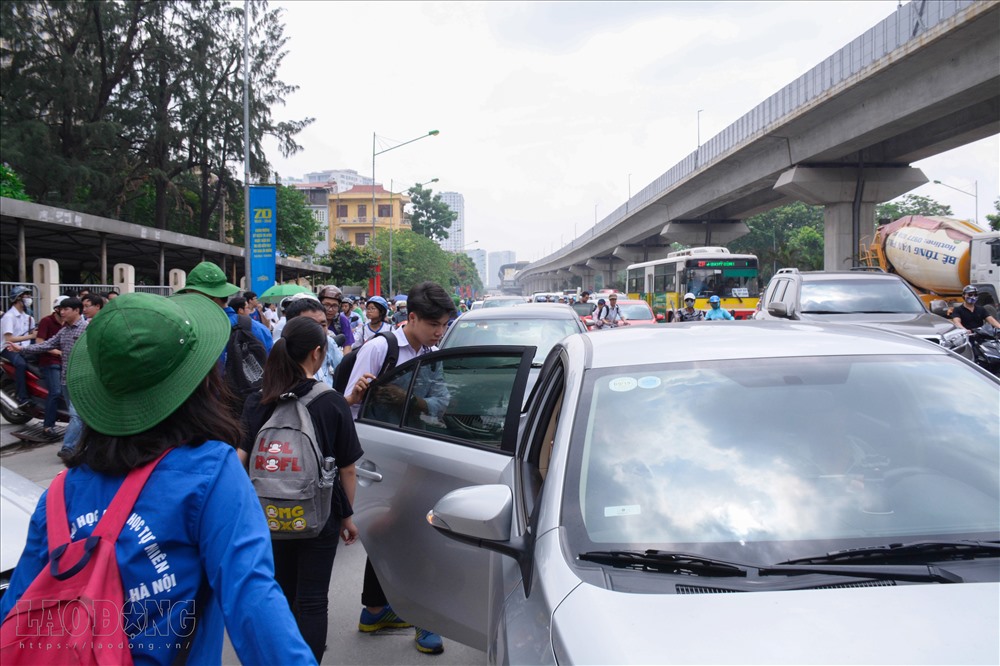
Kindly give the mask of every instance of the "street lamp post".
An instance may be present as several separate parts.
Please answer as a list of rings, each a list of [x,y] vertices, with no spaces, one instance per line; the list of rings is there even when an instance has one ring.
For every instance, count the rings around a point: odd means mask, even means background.
[[[395,292],[393,282],[393,222],[394,214],[393,201],[394,191],[393,182],[391,178],[390,183],[390,204],[389,241],[389,294],[394,296]],[[433,178],[425,184],[435,183],[438,182],[439,178]],[[417,186],[421,186],[426,183],[416,183]]]
[[[975,201],[975,215],[974,222],[978,224],[978,180],[974,180],[974,193],[970,193],[963,190],[947,184],[939,180],[934,180],[933,183],[944,186],[961,193],[974,197]]]
[[[375,168],[377,156],[427,137],[439,135],[439,130],[430,130],[427,133],[382,150],[377,150],[377,136],[373,131],[372,168],[372,233],[370,242],[374,243],[376,232],[376,198],[375,194],[376,170]],[[376,273],[369,290],[372,294],[379,294],[381,291],[381,265],[380,261],[376,266]]]

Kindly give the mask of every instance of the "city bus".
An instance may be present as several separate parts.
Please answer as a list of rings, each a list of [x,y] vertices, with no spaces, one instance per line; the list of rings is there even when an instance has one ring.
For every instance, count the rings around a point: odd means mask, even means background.
[[[667,322],[675,320],[677,310],[684,307],[683,298],[686,293],[693,293],[696,298],[695,308],[708,311],[710,296],[719,295],[722,307],[733,312],[736,319],[750,319],[756,310],[761,287],[759,278],[757,257],[753,255],[733,254],[725,247],[697,247],[669,253],[666,258],[629,265],[627,269],[627,290],[629,298],[646,300],[656,314],[662,314]]]

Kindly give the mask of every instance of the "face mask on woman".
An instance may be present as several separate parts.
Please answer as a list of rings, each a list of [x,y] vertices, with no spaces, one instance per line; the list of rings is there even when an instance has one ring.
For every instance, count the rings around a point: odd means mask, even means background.
[[[22,299],[22,302],[25,308],[29,308],[31,307],[33,303],[33,299],[29,297]]]

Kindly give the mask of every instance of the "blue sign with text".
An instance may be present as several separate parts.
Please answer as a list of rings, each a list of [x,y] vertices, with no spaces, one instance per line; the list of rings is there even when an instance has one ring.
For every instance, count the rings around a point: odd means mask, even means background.
[[[260,293],[274,285],[276,269],[276,190],[275,186],[250,186],[249,191],[250,213],[250,274],[247,281],[248,289]]]

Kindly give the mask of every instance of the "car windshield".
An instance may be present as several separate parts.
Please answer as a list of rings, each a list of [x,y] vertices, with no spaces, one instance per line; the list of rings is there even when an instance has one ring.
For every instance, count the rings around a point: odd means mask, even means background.
[[[722,361],[588,371],[578,410],[569,473],[562,505],[572,551],[661,548],[765,563],[887,539],[908,541],[927,536],[996,539],[1000,530],[998,384],[955,359],[943,357],[878,357],[866,356]]]
[[[509,306],[525,302],[523,298],[513,297],[515,298],[499,298],[489,299],[484,301],[482,307],[487,308]]]
[[[620,310],[627,320],[650,320],[654,318],[653,314],[648,305],[641,303],[635,304],[625,304],[620,306]]]
[[[582,317],[591,315],[595,307],[593,303],[585,303],[579,302],[571,305],[572,309],[575,311],[578,316]]]
[[[817,280],[813,281],[803,279],[801,289],[800,304],[801,314],[843,314],[880,313],[919,314],[925,311],[922,303],[902,281],[897,279],[869,279]]]
[[[541,364],[553,346],[565,337],[582,330],[573,319],[562,319],[558,320],[533,318],[529,319],[498,318],[494,319],[457,320],[441,348],[452,348],[462,346],[515,345],[536,346],[537,350],[532,363]]]

